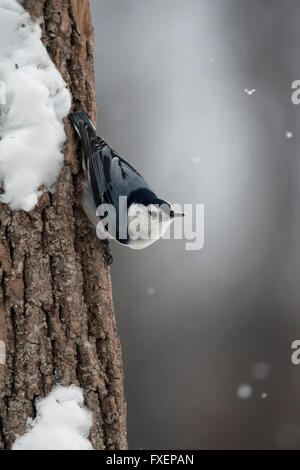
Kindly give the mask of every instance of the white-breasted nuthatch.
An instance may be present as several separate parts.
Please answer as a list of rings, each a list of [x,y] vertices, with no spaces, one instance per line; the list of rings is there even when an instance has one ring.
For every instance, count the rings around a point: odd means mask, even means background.
[[[83,166],[88,179],[83,183],[84,191],[82,206],[89,219],[95,227],[99,227],[102,218],[99,214],[99,207],[111,205],[115,211],[116,220],[114,224],[103,225],[102,230],[104,234],[103,238],[114,239],[123,245],[133,249],[142,249],[147,247],[163,236],[177,215],[182,218],[183,214],[175,214],[168,202],[158,198],[142,176],[107,144],[104,140],[97,136],[95,128],[89,116],[84,112],[73,112],[71,116],[71,121],[81,140],[83,149]],[[120,204],[120,200],[126,200],[126,204]]]

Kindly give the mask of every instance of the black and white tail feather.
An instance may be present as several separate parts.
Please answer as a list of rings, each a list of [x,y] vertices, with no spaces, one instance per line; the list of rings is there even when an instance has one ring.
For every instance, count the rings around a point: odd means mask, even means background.
[[[122,244],[134,249],[143,249],[161,237],[157,236],[135,240],[131,237],[130,222],[126,228],[127,235],[120,237],[119,223],[121,218],[119,212],[119,201],[121,196],[127,198],[127,220],[140,220],[141,234],[149,218],[155,215],[157,219],[157,228],[163,227],[164,231],[172,222],[175,215],[166,201],[159,199],[142,176],[104,141],[96,134],[96,130],[90,118],[84,111],[71,113],[71,120],[76,131],[82,142],[83,154],[83,166],[87,177],[87,181],[84,186],[84,196],[83,207],[93,224],[97,225],[99,218],[95,216],[97,208],[102,204],[112,204],[115,208],[116,222],[113,232],[110,236]]]
[[[108,144],[97,136],[95,127],[93,123],[87,113],[82,111],[78,112],[71,113],[70,117],[74,128],[76,132],[80,138],[82,142],[83,150],[83,165],[86,172],[88,161],[98,149]]]

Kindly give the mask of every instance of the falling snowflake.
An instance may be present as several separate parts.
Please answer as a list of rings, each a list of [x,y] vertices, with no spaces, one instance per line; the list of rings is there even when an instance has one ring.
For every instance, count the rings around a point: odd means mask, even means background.
[[[263,363],[258,363],[254,365],[251,369],[251,375],[253,379],[259,380],[267,378],[271,373],[271,365],[268,363],[267,363],[261,362]]]
[[[246,384],[242,384],[238,387],[237,392],[238,399],[239,398],[244,400],[250,398],[253,392],[252,388],[250,385]]]
[[[291,131],[287,131],[286,134],[285,133],[287,139],[292,139],[293,137],[293,133]]]
[[[155,295],[155,291],[156,292],[154,288],[152,287],[148,287],[147,289],[147,293],[150,297],[151,296]]]
[[[244,91],[247,95],[251,96],[252,95],[256,92],[256,89],[251,89],[245,88]]]
[[[266,399],[268,396],[269,395],[265,392],[261,394],[261,398],[264,399]]]

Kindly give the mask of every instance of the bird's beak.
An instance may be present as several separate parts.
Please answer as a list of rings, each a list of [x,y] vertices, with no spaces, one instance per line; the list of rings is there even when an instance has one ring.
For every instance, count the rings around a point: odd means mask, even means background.
[[[185,216],[185,214],[181,213],[176,213],[172,211],[170,214],[171,218],[177,218],[181,217],[181,218]]]

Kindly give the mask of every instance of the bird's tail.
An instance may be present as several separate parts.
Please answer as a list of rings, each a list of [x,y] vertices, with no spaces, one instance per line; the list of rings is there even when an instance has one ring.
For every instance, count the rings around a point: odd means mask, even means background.
[[[83,111],[79,112],[75,112],[71,113],[70,118],[75,130],[79,136],[81,140],[83,149],[83,166],[86,171],[88,164],[89,159],[93,156],[94,150],[94,145],[97,140],[96,131],[94,126],[88,114]]]
[[[90,130],[94,132],[95,135],[96,131],[93,123],[91,119],[87,113],[83,111],[79,111],[81,112],[75,112],[71,113],[70,118],[75,130],[82,140],[82,136],[81,127],[80,123],[83,123],[87,125]]]

